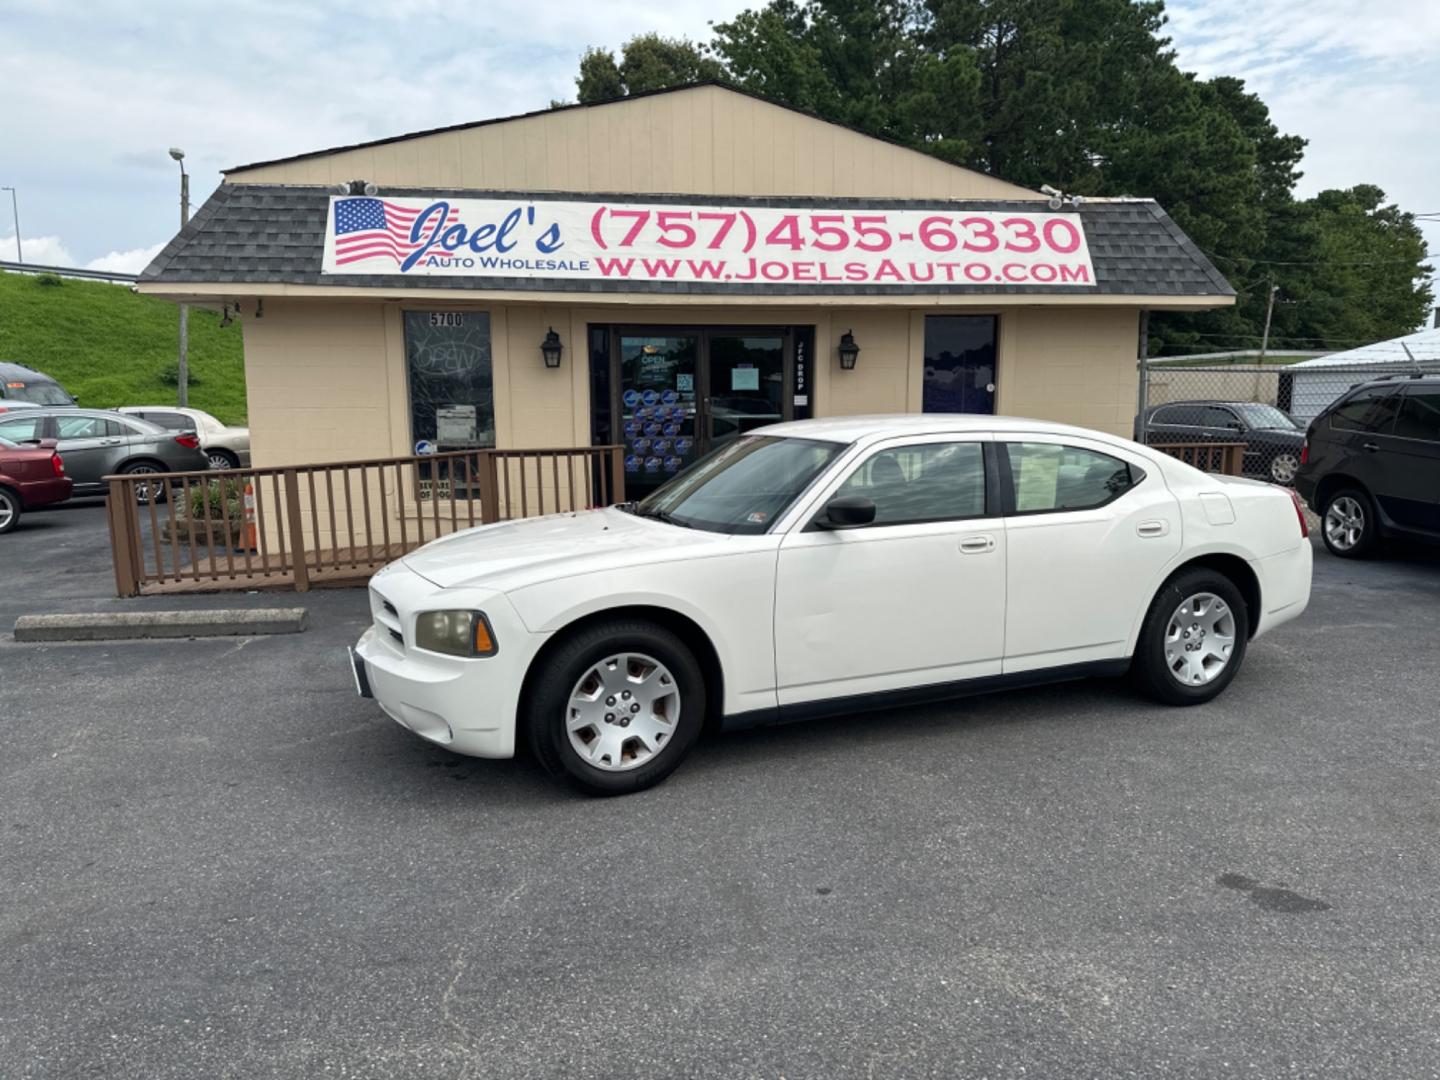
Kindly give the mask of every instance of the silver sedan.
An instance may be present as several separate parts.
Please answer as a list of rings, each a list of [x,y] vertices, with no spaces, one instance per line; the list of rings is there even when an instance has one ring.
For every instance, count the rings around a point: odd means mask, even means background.
[[[153,474],[205,470],[210,466],[195,432],[174,432],[137,418],[103,410],[70,408],[30,408],[0,415],[0,437],[22,445],[55,438],[68,475],[74,480],[74,497],[105,495],[107,490],[103,477],[114,474]],[[155,495],[164,499],[165,486],[157,485]],[[149,493],[141,489],[142,499]]]

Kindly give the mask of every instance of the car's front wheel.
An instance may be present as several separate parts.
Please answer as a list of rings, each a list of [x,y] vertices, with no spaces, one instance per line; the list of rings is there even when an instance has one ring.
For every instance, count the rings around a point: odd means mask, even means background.
[[[1372,502],[1365,493],[1357,489],[1343,489],[1328,496],[1322,508],[1322,537],[1327,548],[1332,554],[1344,558],[1362,558],[1372,551],[1378,538]]]
[[[1142,689],[1157,700],[1174,705],[1202,704],[1218,696],[1235,676],[1244,658],[1248,640],[1248,610],[1242,594],[1229,578],[1215,570],[1199,567],[1179,572],[1164,585],[1154,599],[1141,630],[1132,670]]]
[[[706,692],[702,671],[691,649],[673,631],[643,620],[619,619],[592,624],[566,636],[540,660],[531,680],[524,713],[530,745],[543,768],[591,795],[611,795],[638,791],[660,782],[679,766],[704,727]]]

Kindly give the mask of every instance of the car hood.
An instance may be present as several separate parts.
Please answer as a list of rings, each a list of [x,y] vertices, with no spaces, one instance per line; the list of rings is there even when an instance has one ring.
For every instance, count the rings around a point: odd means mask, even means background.
[[[686,528],[636,516],[612,507],[493,524],[459,532],[430,543],[403,558],[404,565],[440,587],[481,586],[504,590],[578,574],[690,557],[731,547],[732,536]]]

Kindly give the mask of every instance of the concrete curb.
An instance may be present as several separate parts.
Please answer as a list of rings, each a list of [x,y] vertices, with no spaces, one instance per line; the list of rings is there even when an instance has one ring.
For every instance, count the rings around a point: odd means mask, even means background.
[[[33,643],[39,642],[121,640],[265,635],[298,633],[307,629],[308,617],[305,608],[179,611],[29,615],[20,616],[15,623],[14,636],[17,642]]]

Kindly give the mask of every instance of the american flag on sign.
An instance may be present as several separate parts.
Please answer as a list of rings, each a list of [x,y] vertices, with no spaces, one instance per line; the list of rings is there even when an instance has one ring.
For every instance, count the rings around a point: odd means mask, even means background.
[[[411,228],[420,211],[374,197],[356,197],[335,201],[335,264],[341,265],[372,258],[385,258],[400,264],[413,252],[423,246],[436,219],[432,217],[426,224],[425,236],[415,243],[410,242]],[[446,227],[459,221],[459,211],[452,205],[446,221]]]

